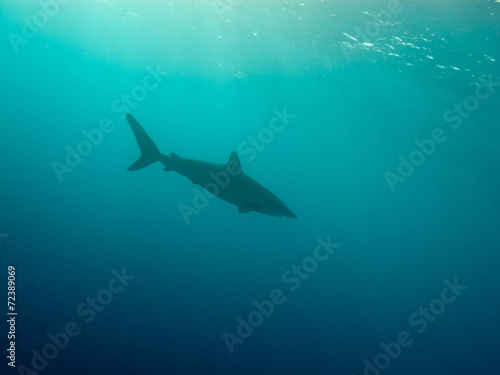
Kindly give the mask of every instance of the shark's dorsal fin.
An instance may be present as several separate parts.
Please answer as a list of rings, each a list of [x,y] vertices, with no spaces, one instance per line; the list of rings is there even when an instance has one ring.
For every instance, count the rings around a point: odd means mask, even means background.
[[[241,167],[240,160],[238,154],[234,151],[233,151],[230,156],[227,164],[231,164],[231,169],[236,170],[240,170],[241,172]]]

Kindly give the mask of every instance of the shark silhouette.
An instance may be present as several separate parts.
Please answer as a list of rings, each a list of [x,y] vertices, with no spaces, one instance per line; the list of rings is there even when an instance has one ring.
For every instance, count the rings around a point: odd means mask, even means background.
[[[157,161],[162,162],[165,171],[174,171],[184,176],[217,197],[237,206],[240,213],[247,213],[253,211],[277,217],[285,216],[293,219],[297,217],[280,199],[259,183],[245,174],[242,170],[239,158],[235,150],[231,154],[227,164],[219,164],[184,158],[173,153],[166,155],[161,153],[153,141],[132,115],[127,113],[126,118],[134,134],[141,152],[139,159],[127,169],[131,171],[139,170]]]

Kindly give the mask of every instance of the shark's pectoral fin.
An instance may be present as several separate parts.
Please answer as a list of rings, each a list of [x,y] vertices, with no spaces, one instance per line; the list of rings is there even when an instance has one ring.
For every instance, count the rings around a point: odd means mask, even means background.
[[[243,204],[239,205],[238,209],[240,213],[247,213],[253,211],[255,207],[253,205],[245,203],[241,203]]]
[[[194,179],[189,177],[186,178],[191,181],[194,185],[200,185],[201,187],[201,184]]]

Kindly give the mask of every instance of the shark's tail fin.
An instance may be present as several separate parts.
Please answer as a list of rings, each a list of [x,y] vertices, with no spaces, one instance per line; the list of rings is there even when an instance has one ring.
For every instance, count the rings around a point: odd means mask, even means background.
[[[141,126],[130,113],[126,113],[126,118],[134,134],[139,147],[141,152],[139,159],[128,168],[129,171],[133,171],[141,169],[157,161],[161,161],[164,155],[162,155],[153,141]]]

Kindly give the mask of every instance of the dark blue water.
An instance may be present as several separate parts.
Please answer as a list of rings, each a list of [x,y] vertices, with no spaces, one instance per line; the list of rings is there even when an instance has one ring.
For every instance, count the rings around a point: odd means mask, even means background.
[[[490,1],[192,1],[6,1],[1,1],[0,118],[0,254],[2,273],[2,374],[373,374],[497,374],[499,347],[499,198],[500,2]],[[155,141],[162,152],[224,164],[233,150],[238,151],[244,172],[271,190],[297,215],[297,219],[239,212],[238,208],[212,196],[197,201],[195,186],[182,175],[163,171],[159,162],[134,173],[126,170],[140,156],[137,144],[124,117],[125,111],[133,114]],[[15,305],[8,311],[8,265],[15,267]]]

